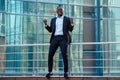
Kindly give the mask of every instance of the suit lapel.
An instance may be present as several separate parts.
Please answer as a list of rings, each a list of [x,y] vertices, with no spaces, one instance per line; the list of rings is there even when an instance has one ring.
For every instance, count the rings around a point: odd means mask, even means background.
[[[66,19],[64,15],[63,20],[63,34],[65,30]]]
[[[53,29],[55,32],[56,24],[56,20],[57,18],[55,16],[53,23]]]
[[[64,28],[65,17],[63,17],[63,26]]]

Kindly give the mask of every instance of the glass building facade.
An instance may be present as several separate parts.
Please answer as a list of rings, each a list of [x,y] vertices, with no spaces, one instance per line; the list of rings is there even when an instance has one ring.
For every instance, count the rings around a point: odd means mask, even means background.
[[[119,51],[120,45],[118,44],[99,44],[83,45],[78,43],[91,42],[119,42],[120,40],[120,33],[119,28],[120,22],[119,24],[120,19],[119,15],[120,11],[120,0],[0,0],[0,44],[6,46],[0,46],[0,75],[12,76],[12,75],[16,76],[16,75],[20,76],[29,75],[43,75],[47,73],[47,63],[49,44],[49,39],[51,34],[50,34],[45,30],[43,22],[43,19],[47,19],[49,24],[52,17],[56,16],[56,8],[59,4],[63,5],[64,9],[64,15],[71,17],[74,19],[74,29],[72,33],[70,33],[72,37],[72,45],[71,43],[68,50],[69,54],[69,71],[72,76],[91,75],[113,75],[115,74],[120,75],[120,70],[119,68],[120,64],[119,59],[120,61],[120,49]],[[53,70],[56,75],[63,73],[63,64],[60,50],[58,49],[55,55],[54,59],[54,63]]]

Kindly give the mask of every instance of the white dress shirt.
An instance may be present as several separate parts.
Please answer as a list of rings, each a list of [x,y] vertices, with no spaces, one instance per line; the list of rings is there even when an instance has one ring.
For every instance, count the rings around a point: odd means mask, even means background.
[[[53,35],[63,35],[63,16],[59,17],[57,17],[56,21],[56,25],[55,34]]]

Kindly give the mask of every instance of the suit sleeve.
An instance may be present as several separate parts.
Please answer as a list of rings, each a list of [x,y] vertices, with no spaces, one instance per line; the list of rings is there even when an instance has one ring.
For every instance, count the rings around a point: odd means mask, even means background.
[[[68,23],[69,31],[71,31],[72,33],[74,26],[75,25],[71,25],[70,18],[68,18]]]
[[[50,26],[48,25],[47,24],[45,28],[49,31],[47,32],[50,32],[51,34],[52,30],[52,21],[51,19]]]

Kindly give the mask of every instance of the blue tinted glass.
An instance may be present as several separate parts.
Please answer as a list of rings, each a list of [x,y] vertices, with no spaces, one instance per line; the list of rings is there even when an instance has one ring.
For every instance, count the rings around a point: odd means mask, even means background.
[[[4,11],[5,9],[5,0],[0,0],[0,11]]]

